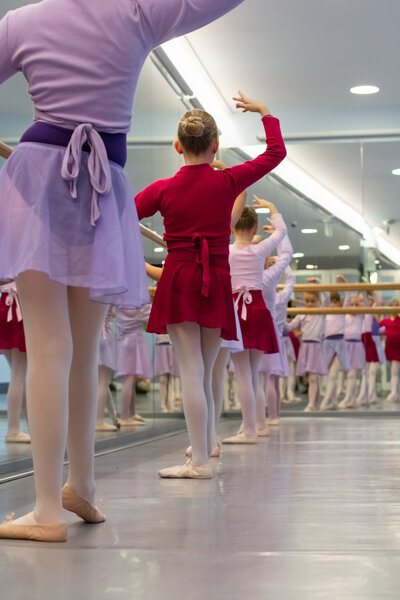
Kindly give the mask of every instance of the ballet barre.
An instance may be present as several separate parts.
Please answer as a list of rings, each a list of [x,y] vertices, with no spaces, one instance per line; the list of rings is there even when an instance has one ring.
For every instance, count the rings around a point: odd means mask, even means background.
[[[307,284],[296,284],[294,287],[294,292],[330,292],[339,291],[345,292],[349,291],[362,292],[378,290],[376,291],[387,291],[400,290],[400,283],[379,283],[375,284],[369,283],[352,283],[330,284],[318,284],[311,283]],[[284,289],[284,285],[277,285],[277,291]]]
[[[351,314],[356,315],[360,314],[387,315],[393,314],[395,315],[400,313],[400,306],[398,307],[378,306],[380,307],[323,307],[307,308],[303,307],[287,308],[287,315],[293,316],[298,314],[311,315],[326,315],[331,314],[342,315]]]
[[[166,243],[160,235],[141,224],[140,223],[140,228],[141,234],[145,237],[158,244],[164,247],[167,247]],[[3,158],[8,159],[12,153],[13,149],[5,143],[0,141],[0,156]]]

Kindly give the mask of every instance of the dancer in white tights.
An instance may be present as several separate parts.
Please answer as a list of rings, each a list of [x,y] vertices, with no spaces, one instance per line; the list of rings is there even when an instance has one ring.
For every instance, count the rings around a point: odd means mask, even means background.
[[[293,292],[296,279],[292,270],[289,265],[285,271],[285,281],[284,288],[276,294],[276,320],[277,326],[282,335],[284,350],[288,361],[289,369],[289,375],[279,378],[279,383],[280,403],[285,402],[291,402],[297,400],[294,393],[296,378],[295,370],[296,366],[296,358],[294,348],[288,333],[285,329],[287,314],[288,303]]]
[[[264,352],[275,353],[279,350],[272,318],[262,296],[262,280],[266,256],[281,242],[286,233],[286,227],[274,204],[260,199],[254,196],[255,206],[269,209],[274,230],[271,236],[257,244],[252,244],[253,238],[257,231],[258,225],[257,214],[254,208],[246,207],[234,229],[235,243],[230,246],[230,259],[232,287],[240,321],[244,350],[232,355],[243,418],[243,428],[235,435],[223,440],[223,444],[251,444],[257,442],[256,419],[258,376],[260,362]],[[265,405],[262,431],[265,432]],[[264,231],[271,232],[272,228],[266,226]]]
[[[174,411],[173,389],[174,387],[174,379],[179,377],[179,370],[171,341],[168,334],[160,334],[156,336],[156,341],[154,353],[154,376],[159,377],[160,393],[160,407],[163,413]]]
[[[344,339],[345,319],[345,315],[336,315],[332,314],[326,316],[325,329],[325,335],[323,343],[323,350],[328,368],[328,378],[325,396],[321,404],[321,410],[337,410],[338,406],[337,395],[337,382],[339,371],[348,372],[350,369],[350,363],[346,345]],[[334,308],[341,306],[341,300],[340,295],[336,292],[330,293],[330,306]],[[336,275],[337,282],[346,283],[346,278],[341,275]],[[346,295],[343,306],[348,306],[350,303],[350,295]]]
[[[6,443],[30,443],[31,439],[29,435],[21,431],[20,422],[25,392],[25,385],[27,366],[25,338],[21,309],[15,284],[11,283],[0,288],[1,295],[0,302],[0,354],[3,354],[10,368],[11,375],[7,395],[7,412],[8,424],[6,438]]]
[[[376,384],[377,368],[379,364],[386,364],[386,359],[384,349],[380,337],[380,325],[375,315],[365,314],[364,318],[362,339],[366,353],[366,367],[362,372],[361,388],[362,392],[367,389],[367,393],[361,393],[364,405],[377,404]],[[379,292],[375,291],[368,297],[369,306],[384,306],[383,298]]]
[[[280,402],[279,377],[287,377],[290,373],[281,329],[278,327],[276,306],[277,298],[276,288],[282,275],[288,267],[293,255],[293,249],[287,233],[277,247],[277,256],[271,265],[268,257],[264,268],[262,287],[263,297],[267,307],[270,311],[274,324],[279,350],[278,354],[264,354],[261,360],[259,370],[259,381],[257,399],[257,414],[256,419],[258,436],[264,435],[267,430],[265,423],[265,408],[267,402],[268,408],[268,414],[267,425],[274,426],[279,425]],[[284,313],[286,319],[286,302]]]
[[[207,24],[240,4],[241,0],[151,0],[107,2],[88,2],[84,0],[47,0],[10,11],[0,22],[0,84],[18,72],[24,73],[35,108],[35,124],[28,130],[0,172],[0,281],[16,280],[24,319],[29,367],[27,397],[35,475],[36,501],[34,511],[15,521],[9,520],[0,526],[0,537],[26,538],[44,541],[65,541],[67,534],[61,504],[89,522],[104,521],[104,515],[94,507],[95,491],[93,455],[97,397],[99,339],[107,304],[137,308],[149,301],[140,235],[130,187],[122,169],[126,161],[126,133],[130,131],[133,101],[140,70],[149,52],[163,42]],[[61,495],[64,454],[68,437],[69,482]]]

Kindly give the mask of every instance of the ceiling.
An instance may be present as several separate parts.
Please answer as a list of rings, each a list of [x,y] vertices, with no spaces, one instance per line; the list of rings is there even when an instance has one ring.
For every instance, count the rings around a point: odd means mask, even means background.
[[[392,0],[377,3],[370,0],[281,0],[275,3],[264,0],[246,0],[241,6],[215,23],[189,36],[190,42],[222,96],[233,105],[231,98],[239,88],[251,96],[266,102],[273,114],[280,118],[284,136],[288,139],[298,138],[297,142],[288,144],[289,157],[338,196],[362,213],[371,227],[382,227],[383,219],[396,219],[390,230],[390,240],[400,247],[400,178],[391,174],[392,169],[400,167],[400,137],[395,141],[364,142],[362,169],[360,142],[319,142],[318,137],[364,135],[367,141],[370,134],[379,131],[384,135],[400,133],[400,79],[398,75],[400,1]],[[143,70],[135,103],[135,115],[131,138],[173,138],[177,120],[182,111],[182,104],[149,60]],[[32,110],[23,78],[18,75],[0,87],[0,139],[17,138],[32,120]],[[170,175],[180,164],[170,149],[143,152],[130,151],[129,175],[134,185],[144,185],[151,180]],[[343,237],[344,233],[335,233],[335,247],[326,239],[305,240],[291,231],[296,250],[331,257],[338,254],[336,238]],[[234,116],[241,128],[243,144],[255,144],[261,131],[258,118],[240,113]],[[366,83],[377,84],[382,91],[377,95],[361,97],[349,93],[349,87]],[[327,216],[304,206],[296,220],[305,227]],[[14,0],[0,0],[0,17],[8,10],[26,3]],[[296,203],[285,202],[286,217],[299,210]],[[305,143],[302,139],[316,138]]]

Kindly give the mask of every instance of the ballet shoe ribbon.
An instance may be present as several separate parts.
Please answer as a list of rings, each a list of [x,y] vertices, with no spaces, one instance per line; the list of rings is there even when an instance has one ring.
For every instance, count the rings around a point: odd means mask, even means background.
[[[242,298],[242,308],[240,317],[243,321],[247,321],[247,305],[251,304],[253,299],[252,296],[251,291],[248,287],[244,287],[234,291],[239,294],[238,295],[235,301],[236,308],[239,313],[239,303]]]
[[[71,196],[77,199],[77,187],[82,159],[82,146],[87,142],[90,148],[88,163],[89,176],[92,189],[91,212],[90,224],[94,227],[101,214],[98,205],[98,197],[109,192],[111,188],[111,171],[105,146],[101,137],[91,124],[85,123],[76,127],[72,135],[64,156],[61,172],[62,178],[69,183]]]
[[[209,296],[210,278],[209,248],[207,238],[198,233],[194,233],[192,237],[193,241],[196,246],[200,245],[200,251],[198,256],[195,263],[202,265],[202,288],[201,292],[203,296],[207,298]]]
[[[16,313],[18,322],[22,321],[22,313],[18,296],[16,290],[10,289],[7,291],[7,295],[5,303],[9,308],[7,315],[7,322],[11,322],[13,318],[12,308],[15,301],[16,309]]]

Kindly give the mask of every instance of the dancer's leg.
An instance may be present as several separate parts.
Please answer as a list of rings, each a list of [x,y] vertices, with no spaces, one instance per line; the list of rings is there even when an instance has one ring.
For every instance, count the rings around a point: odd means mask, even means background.
[[[218,441],[216,438],[216,423],[219,423],[221,408],[221,400],[219,400],[218,413],[218,419],[216,415],[213,391],[213,375],[215,364],[220,348],[221,342],[220,333],[220,329],[201,328],[201,345],[204,368],[204,388],[208,410],[208,414],[207,441],[209,454],[211,454],[215,441],[218,448]]]
[[[391,368],[391,391],[387,399],[391,401],[396,402],[400,400],[399,395],[399,369],[400,363],[397,361],[392,361]]]
[[[121,419],[125,421],[130,419],[131,415],[131,408],[132,396],[134,392],[135,375],[128,375],[123,378],[123,382],[121,400]]]
[[[346,393],[344,399],[339,403],[339,408],[345,408],[349,407],[350,408],[355,407],[356,389],[356,381],[357,369],[351,369],[347,375],[347,384]]]
[[[206,465],[209,459],[208,440],[208,408],[204,385],[205,368],[203,360],[201,328],[196,323],[188,322],[168,325],[167,330],[171,339],[177,359],[181,376],[183,405],[190,442],[192,449],[192,460],[194,465]]]
[[[36,503],[34,511],[16,522],[30,524],[34,523],[51,524],[62,522],[61,490],[64,456],[66,445],[68,417],[68,393],[69,375],[72,357],[72,338],[69,317],[67,287],[53,282],[43,273],[35,271],[26,271],[17,277],[16,281],[23,314],[29,367],[27,382],[27,396],[29,423],[32,442],[32,452],[35,477]]]
[[[296,363],[292,361],[289,361],[289,366],[290,374],[288,378],[287,391],[287,400],[290,402],[295,402],[299,401],[299,398],[295,396],[296,376]]]
[[[377,368],[379,363],[369,363],[368,376],[368,395],[370,404],[377,404],[376,384]]]
[[[218,447],[218,437],[217,432],[223,407],[226,375],[226,368],[229,359],[230,353],[228,348],[220,348],[215,362],[212,377],[212,388],[214,400],[215,426],[212,435],[212,448]]]
[[[267,402],[268,398],[268,382],[269,376],[267,372],[263,371],[258,371],[258,385],[256,403],[256,427],[261,430],[265,429],[266,407]]]
[[[112,370],[104,365],[100,365],[98,368],[98,408],[96,422],[98,424],[102,424],[104,421],[104,414],[107,401],[109,393],[109,384],[111,380]]]
[[[286,398],[287,388],[287,384],[288,378],[286,377],[280,377],[279,381],[280,401],[284,403],[286,403],[287,402]]]
[[[268,380],[267,403],[268,401],[268,424],[276,425],[279,418],[280,408],[279,380],[278,376],[270,374]]]
[[[21,352],[17,349],[12,349],[8,354],[8,358],[11,370],[11,377],[8,390],[7,397],[8,427],[7,436],[14,436],[20,432],[20,421],[24,396],[27,365],[26,353]]]
[[[337,355],[335,355],[334,359],[333,359],[329,368],[328,377],[327,387],[324,399],[321,405],[321,409],[337,408],[337,381],[338,375],[340,371],[340,361]]]
[[[368,390],[368,362],[366,366],[361,372],[361,383],[359,393],[356,400],[356,406],[363,406],[368,405],[368,397],[369,399]]]
[[[308,390],[308,404],[305,410],[318,410],[319,406],[320,395],[319,390],[319,376],[314,373],[309,373],[308,378],[309,387]]]
[[[245,434],[252,437],[256,437],[256,397],[254,389],[253,382],[250,359],[250,350],[246,350],[233,354],[232,359],[235,369],[235,376],[239,399],[242,411],[243,421],[243,430]]]
[[[168,403],[168,384],[169,374],[162,374],[159,376],[160,396],[160,407],[162,412],[168,412],[167,401]]]
[[[89,301],[89,289],[69,287],[68,292],[69,315],[73,344],[73,354],[69,380],[69,419],[67,449],[69,463],[68,482],[73,489],[90,503],[94,504],[95,489],[94,472],[94,453],[95,423],[97,411],[98,376],[98,356],[101,328],[107,312],[107,305]]]
[[[337,390],[337,395],[339,396],[344,394],[345,393],[344,390],[345,372],[344,371],[340,371],[338,375]]]

